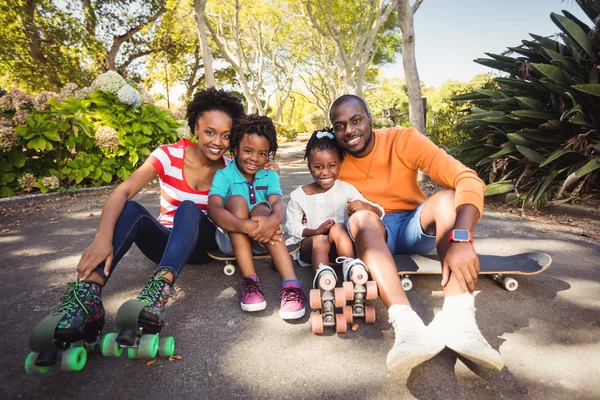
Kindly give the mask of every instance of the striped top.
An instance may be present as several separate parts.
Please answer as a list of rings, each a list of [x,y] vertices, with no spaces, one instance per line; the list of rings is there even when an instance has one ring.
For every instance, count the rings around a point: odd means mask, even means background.
[[[206,215],[209,190],[199,191],[191,188],[184,178],[184,154],[186,146],[196,146],[196,144],[184,138],[173,144],[165,145],[161,146],[152,152],[148,159],[157,171],[159,179],[161,192],[160,203],[160,214],[157,220],[166,227],[172,228],[174,215],[178,207],[183,201],[188,200],[193,201]],[[230,163],[231,159],[223,155],[223,167]]]

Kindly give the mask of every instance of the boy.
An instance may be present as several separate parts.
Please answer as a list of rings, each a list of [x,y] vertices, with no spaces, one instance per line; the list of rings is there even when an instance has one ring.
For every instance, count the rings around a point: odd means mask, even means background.
[[[285,213],[279,179],[276,172],[263,169],[270,157],[274,157],[278,146],[275,127],[269,117],[249,115],[240,119],[232,128],[230,147],[235,157],[234,161],[215,175],[209,195],[208,204],[208,214],[218,227],[216,238],[220,250],[227,254],[234,254],[243,276],[241,287],[241,309],[250,312],[265,310],[266,303],[255,271],[252,254],[268,252],[272,259],[283,281],[283,287],[279,294],[281,301],[279,315],[284,320],[301,318],[305,313],[305,296],[301,289],[301,284],[296,278],[286,245],[281,239],[279,228]]]

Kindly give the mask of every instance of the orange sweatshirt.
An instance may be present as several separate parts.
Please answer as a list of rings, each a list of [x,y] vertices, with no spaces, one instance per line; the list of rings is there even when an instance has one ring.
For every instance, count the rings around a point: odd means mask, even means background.
[[[475,205],[482,216],[485,185],[474,171],[466,167],[413,128],[388,128],[374,131],[376,144],[370,154],[362,158],[357,158],[347,153],[341,168],[339,179],[354,185],[366,198],[381,205],[386,212],[411,211],[415,209],[427,199],[416,182],[418,169],[430,175],[431,181],[455,190],[455,208],[467,204]]]

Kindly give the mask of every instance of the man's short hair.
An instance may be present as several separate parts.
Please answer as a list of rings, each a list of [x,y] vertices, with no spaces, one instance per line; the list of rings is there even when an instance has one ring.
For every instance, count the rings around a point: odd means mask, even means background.
[[[349,101],[353,100],[358,102],[364,110],[366,114],[370,116],[371,114],[367,104],[361,97],[351,94],[344,94],[336,99],[331,106],[329,114],[330,118],[333,123],[332,114],[337,107]]]

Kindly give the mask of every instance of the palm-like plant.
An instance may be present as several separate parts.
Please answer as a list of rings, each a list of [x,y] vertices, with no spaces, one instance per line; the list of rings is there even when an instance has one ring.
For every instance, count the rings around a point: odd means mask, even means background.
[[[563,15],[552,13],[551,18],[562,32],[555,37],[544,37],[531,34],[532,40],[523,40],[521,46],[508,48],[508,52],[502,55],[486,53],[489,57],[475,60],[475,62],[504,72],[507,76],[496,78],[497,90],[477,90],[454,98],[454,100],[470,100],[475,106],[460,121],[457,128],[470,131],[471,139],[451,151],[464,163],[473,166],[488,183],[486,195],[514,191],[521,196],[524,203],[531,199],[536,207],[552,200],[560,202],[568,201],[595,187],[600,170],[600,82],[599,78],[600,58],[600,0],[577,0],[578,4],[590,19],[599,25],[590,27],[565,10]]]

